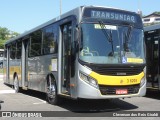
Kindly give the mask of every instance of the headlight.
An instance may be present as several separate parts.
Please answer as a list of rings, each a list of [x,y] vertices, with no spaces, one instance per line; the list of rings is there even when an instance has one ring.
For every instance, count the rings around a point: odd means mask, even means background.
[[[81,79],[87,82],[89,82],[88,79],[88,77],[82,73],[80,71],[79,75]]]
[[[144,76],[141,80],[140,85],[141,88],[145,83],[145,78]]]
[[[80,78],[92,86],[96,88],[98,88],[98,84],[96,80],[92,78],[81,72],[79,72],[79,74]]]

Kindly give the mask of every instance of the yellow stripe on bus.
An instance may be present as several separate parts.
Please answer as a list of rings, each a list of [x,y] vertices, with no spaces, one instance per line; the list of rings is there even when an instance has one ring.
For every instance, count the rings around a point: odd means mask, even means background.
[[[21,67],[19,66],[10,66],[10,74],[12,74],[16,72],[17,74],[21,74]]]
[[[90,76],[95,79],[97,80],[98,84],[103,85],[113,85],[111,86],[116,85],[129,85],[140,84],[141,79],[144,77],[144,72],[140,73],[139,75],[127,76],[113,76],[101,75],[95,72],[91,72]]]

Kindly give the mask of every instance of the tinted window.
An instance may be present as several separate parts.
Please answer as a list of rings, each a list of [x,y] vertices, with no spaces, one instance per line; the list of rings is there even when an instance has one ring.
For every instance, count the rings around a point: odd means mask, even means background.
[[[149,22],[151,20],[149,19],[144,19],[144,22]]]
[[[160,21],[160,18],[155,18],[156,21]]]
[[[42,31],[40,30],[38,31],[37,31],[32,34],[31,33],[31,38],[29,50],[29,55],[30,57],[37,56],[41,55],[41,47],[42,35]]]
[[[21,59],[21,54],[22,46],[22,42],[21,41],[17,41],[17,45],[16,56],[17,59]]]
[[[43,32],[43,54],[48,54],[57,52],[56,51],[56,34],[55,34],[53,26],[52,26],[45,28]]]
[[[10,47],[10,57],[11,59],[15,59],[16,57],[16,43],[12,43]]]

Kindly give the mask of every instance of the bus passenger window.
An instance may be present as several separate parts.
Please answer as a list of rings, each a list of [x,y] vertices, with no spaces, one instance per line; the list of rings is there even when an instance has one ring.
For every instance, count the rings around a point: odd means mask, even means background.
[[[17,59],[21,59],[21,53],[22,47],[22,43],[23,42],[19,41],[17,43],[16,56]]]
[[[10,59],[15,59],[16,55],[16,43],[12,43],[14,44],[11,44],[10,49]]]
[[[49,54],[57,52],[56,51],[56,38],[55,34],[53,30],[53,26],[46,28],[43,32],[43,54]]]
[[[31,38],[29,50],[29,57],[32,57],[41,55],[41,47],[42,35],[42,31],[41,30],[34,32],[31,36]]]

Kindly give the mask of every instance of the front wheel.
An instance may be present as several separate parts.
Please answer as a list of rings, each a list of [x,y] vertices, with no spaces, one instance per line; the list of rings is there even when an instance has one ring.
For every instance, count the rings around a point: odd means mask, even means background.
[[[48,102],[53,105],[57,105],[60,104],[61,100],[61,99],[57,94],[57,88],[55,80],[50,76],[49,75],[47,82],[47,90],[46,97]]]

